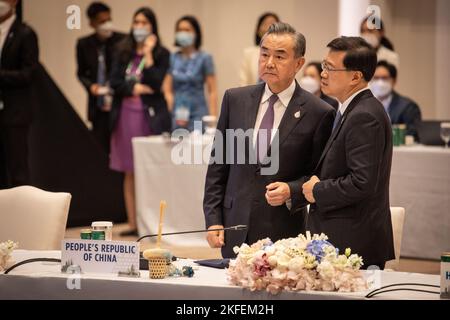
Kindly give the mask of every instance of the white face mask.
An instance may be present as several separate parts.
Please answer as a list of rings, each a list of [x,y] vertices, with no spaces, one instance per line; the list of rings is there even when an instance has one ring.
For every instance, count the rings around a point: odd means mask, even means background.
[[[320,83],[315,79],[309,76],[304,76],[306,77],[301,78],[299,83],[302,88],[309,92],[313,94],[317,93],[320,89]]]
[[[106,39],[111,37],[113,33],[113,25],[111,21],[108,21],[98,26],[96,30],[97,34],[101,37]]]
[[[152,33],[145,28],[134,28],[133,30],[133,34],[134,38],[137,43],[141,43],[145,41],[147,37]]]
[[[11,5],[9,3],[2,1],[0,1],[0,17],[4,17],[5,16],[9,13],[11,9]]]
[[[378,99],[382,99],[387,97],[392,91],[392,85],[390,81],[383,80],[381,79],[377,79],[379,80],[374,80],[369,83],[369,86],[372,92],[375,96]]]
[[[361,34],[361,36],[366,42],[374,48],[378,48],[379,44],[380,44],[380,40],[379,39],[375,34],[371,33],[365,33]]]

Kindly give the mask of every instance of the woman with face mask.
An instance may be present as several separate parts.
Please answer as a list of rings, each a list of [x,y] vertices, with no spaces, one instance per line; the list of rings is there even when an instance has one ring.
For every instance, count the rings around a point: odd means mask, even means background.
[[[263,36],[267,31],[271,25],[280,21],[278,15],[272,12],[267,12],[262,14],[258,19],[254,36],[255,45],[244,49],[243,58],[239,73],[240,82],[240,86],[244,86],[257,84],[260,81],[258,73],[258,64],[260,53],[260,42]]]
[[[217,99],[216,78],[212,56],[200,49],[202,41],[202,36],[200,26],[196,18],[192,16],[184,16],[177,21],[175,31],[175,45],[181,49],[172,55],[171,54],[170,69],[165,80],[164,89],[169,107],[173,115],[173,129],[183,128],[194,131],[194,121],[201,121],[203,117],[209,114],[215,116],[217,113]],[[208,95],[205,99],[204,89],[205,83],[207,88]]]
[[[299,84],[301,88],[320,98],[332,106],[336,110],[338,109],[339,105],[338,101],[331,97],[324,94],[321,90],[321,77],[320,75],[322,72],[321,62],[312,61],[304,69],[303,77],[300,79]]]
[[[360,29],[361,37],[367,41],[377,52],[377,57],[378,61],[384,60],[392,64],[397,68],[399,67],[399,58],[398,54],[394,50],[393,45],[390,40],[386,38],[385,33],[384,25],[381,19],[376,20],[370,16],[368,16],[361,21]]]
[[[132,137],[155,135],[170,131],[170,124],[171,118],[161,89],[163,80],[169,67],[170,54],[168,50],[161,46],[155,14],[150,8],[145,7],[137,10],[133,17],[132,27],[130,33],[118,46],[117,54],[113,62],[111,77],[111,86],[114,91],[114,96],[111,113],[112,123],[111,151],[110,156],[110,169],[124,173],[124,197],[130,230],[122,233],[122,235],[137,235],[135,204],[133,155],[131,141]]]

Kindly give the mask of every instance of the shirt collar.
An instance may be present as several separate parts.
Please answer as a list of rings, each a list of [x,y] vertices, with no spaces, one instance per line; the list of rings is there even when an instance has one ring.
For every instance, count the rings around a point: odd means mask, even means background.
[[[283,91],[277,94],[279,100],[286,109],[294,93],[296,86],[295,80],[294,79],[288,88],[287,88]],[[273,94],[270,89],[268,85],[266,83],[264,93],[262,98],[261,103],[265,103]]]
[[[13,14],[13,15],[4,21],[0,24],[1,34],[3,35],[9,32],[9,30],[14,22],[16,18],[16,14]]]
[[[369,87],[367,84],[367,86],[361,89],[353,94],[339,106],[339,112],[343,115],[347,108],[355,97],[360,93],[370,88]]]

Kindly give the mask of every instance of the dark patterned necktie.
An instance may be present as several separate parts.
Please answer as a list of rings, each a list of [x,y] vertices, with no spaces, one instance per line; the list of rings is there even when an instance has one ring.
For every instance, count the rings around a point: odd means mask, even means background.
[[[342,115],[340,111],[338,111],[334,120],[332,132],[334,132],[334,131],[338,125],[339,125],[341,121]]]
[[[259,164],[266,157],[271,141],[271,137],[274,121],[274,103],[278,100],[278,96],[274,94],[269,99],[269,104],[267,109],[261,122],[260,126],[258,130],[257,141],[257,157]]]

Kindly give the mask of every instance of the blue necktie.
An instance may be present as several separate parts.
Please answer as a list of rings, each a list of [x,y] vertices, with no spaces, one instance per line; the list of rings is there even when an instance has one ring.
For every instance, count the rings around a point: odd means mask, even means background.
[[[332,132],[334,132],[335,128],[339,125],[341,121],[342,115],[340,111],[338,111],[334,120]]]
[[[100,86],[104,86],[106,82],[106,74],[105,53],[105,47],[103,46],[99,49],[98,56],[98,63],[97,78],[97,82]],[[101,95],[97,97],[97,106],[101,109],[104,105],[104,97],[105,96]]]
[[[278,100],[278,96],[274,94],[269,99],[269,105],[267,110],[265,113],[258,130],[257,141],[257,158],[260,163],[265,157],[269,148],[271,141],[271,135],[273,127],[274,121],[274,103]]]

